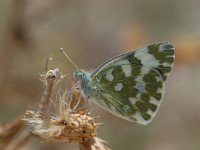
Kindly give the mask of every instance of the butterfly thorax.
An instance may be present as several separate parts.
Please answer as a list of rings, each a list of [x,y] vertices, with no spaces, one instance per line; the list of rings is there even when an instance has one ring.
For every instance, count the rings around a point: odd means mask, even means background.
[[[75,79],[79,81],[80,90],[83,91],[84,95],[85,93],[86,98],[88,98],[94,95],[95,91],[96,91],[94,85],[93,87],[92,82],[90,77],[90,73],[86,72],[82,70],[79,70],[75,71],[73,76],[74,76]]]

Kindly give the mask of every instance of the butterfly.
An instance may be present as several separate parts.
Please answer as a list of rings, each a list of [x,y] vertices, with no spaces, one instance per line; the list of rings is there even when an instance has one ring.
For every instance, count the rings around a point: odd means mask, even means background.
[[[175,58],[175,49],[173,45],[169,43],[154,43],[120,55],[116,57],[112,58],[105,62],[97,68],[91,73],[83,70],[77,69],[74,73],[74,77],[78,82],[80,90],[82,94],[86,99],[90,99],[98,105],[109,112],[119,117],[129,121],[136,122],[140,124],[146,125],[152,121],[158,110],[162,101],[164,93],[165,82],[173,66]]]

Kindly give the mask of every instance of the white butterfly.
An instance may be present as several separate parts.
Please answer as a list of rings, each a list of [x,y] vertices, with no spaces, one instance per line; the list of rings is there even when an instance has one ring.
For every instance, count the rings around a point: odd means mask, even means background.
[[[167,77],[173,66],[175,58],[175,49],[173,45],[169,43],[155,43],[146,46],[142,48],[122,54],[116,57],[112,58],[101,65],[91,73],[81,70],[77,69],[74,73],[74,78],[78,80],[80,89],[83,94],[87,99],[94,98],[94,102],[103,108],[115,115],[127,120],[136,122],[145,125],[151,122],[157,111],[161,103],[163,98],[164,84],[167,78]]]

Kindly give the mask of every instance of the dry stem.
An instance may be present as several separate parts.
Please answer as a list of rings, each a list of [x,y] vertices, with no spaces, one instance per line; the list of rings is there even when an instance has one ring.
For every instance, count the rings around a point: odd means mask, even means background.
[[[56,83],[61,79],[61,75],[59,69],[53,69],[55,70],[50,70],[44,75],[40,75],[42,79],[43,83],[44,81],[45,86],[46,90],[45,88],[44,94],[41,100],[40,107],[39,105],[39,110],[38,114],[42,115],[40,116],[45,116],[41,114],[43,114],[47,112],[49,105],[51,99],[53,94]]]
[[[5,149],[6,150],[16,150],[20,148],[24,144],[32,137],[32,133],[29,131],[24,131],[21,135],[10,143]]]
[[[0,140],[9,140],[23,127],[24,123],[22,120],[18,119],[15,120],[9,123],[2,125],[0,125]]]

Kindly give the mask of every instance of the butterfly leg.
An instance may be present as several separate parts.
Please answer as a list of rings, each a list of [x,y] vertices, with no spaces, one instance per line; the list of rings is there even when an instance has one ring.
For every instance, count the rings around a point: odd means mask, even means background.
[[[78,107],[79,103],[80,105],[81,98],[81,94],[78,98],[76,105],[73,107],[72,111],[75,111]]]
[[[91,102],[90,104],[84,93],[82,89],[81,91],[81,94],[83,97],[85,101],[85,105],[87,109],[87,113],[85,114],[88,114],[90,110],[91,106]]]
[[[73,112],[84,111],[88,110],[88,106],[89,104],[87,98],[86,99],[84,92],[82,90],[78,90],[80,91],[80,95],[76,97],[75,103],[76,102],[74,107],[72,109]]]

